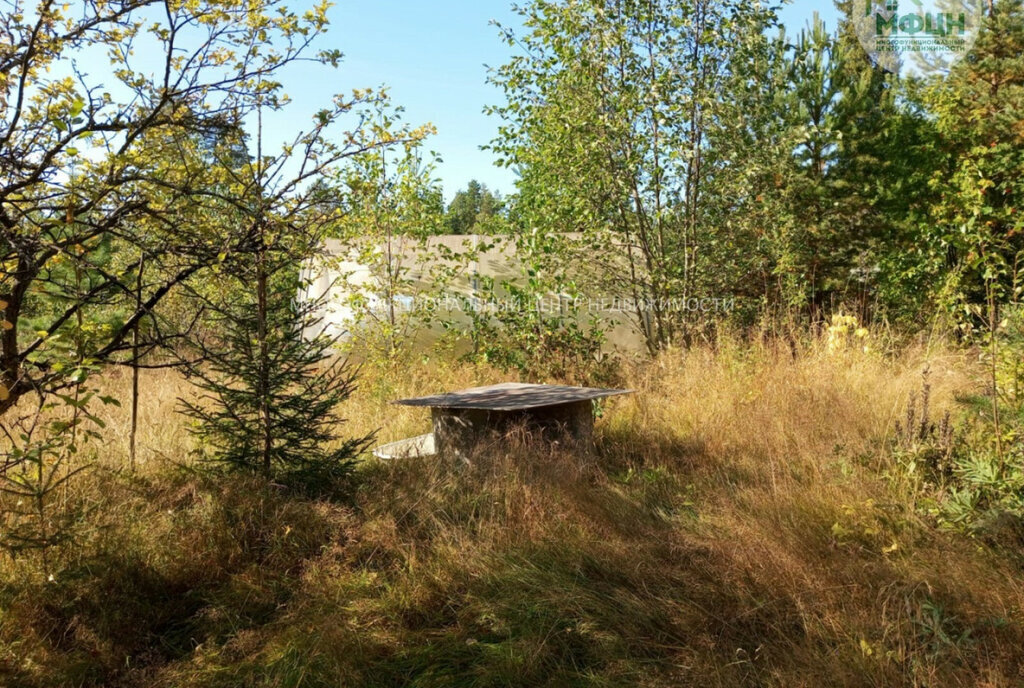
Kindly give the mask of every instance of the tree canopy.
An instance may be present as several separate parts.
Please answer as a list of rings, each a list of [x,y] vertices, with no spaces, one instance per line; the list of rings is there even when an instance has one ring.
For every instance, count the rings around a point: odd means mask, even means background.
[[[504,203],[499,194],[493,193],[484,185],[472,179],[465,189],[458,190],[447,208],[444,220],[446,231],[452,234],[491,234],[498,230],[497,222],[504,210]]]

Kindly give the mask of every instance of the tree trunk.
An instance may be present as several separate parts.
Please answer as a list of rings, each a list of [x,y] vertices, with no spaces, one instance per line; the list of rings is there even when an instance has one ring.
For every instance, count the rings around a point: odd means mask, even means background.
[[[257,323],[259,386],[258,392],[260,413],[261,461],[264,473],[269,476],[271,472],[272,438],[272,433],[269,402],[269,377],[270,373],[269,350],[267,338],[267,318],[268,314],[267,293],[267,276],[264,261],[266,256],[262,253],[266,249],[261,246],[261,253],[257,261]]]

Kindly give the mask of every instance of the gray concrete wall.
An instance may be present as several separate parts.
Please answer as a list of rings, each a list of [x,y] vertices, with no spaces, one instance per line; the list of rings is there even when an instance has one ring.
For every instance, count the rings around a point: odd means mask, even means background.
[[[394,305],[400,314],[428,305],[435,307],[436,317],[469,328],[470,316],[456,305],[461,299],[486,298],[480,287],[480,277],[491,277],[497,285],[504,281],[519,282],[523,279],[511,242],[497,237],[478,235],[438,235],[421,240],[399,237],[389,243],[370,242],[347,243],[332,239],[326,242],[323,253],[304,267],[303,276],[307,286],[301,297],[308,299],[326,298],[321,313],[324,331],[330,336],[349,339],[359,311],[350,304],[353,293],[367,296],[362,317],[385,318],[387,303],[379,295],[382,290],[384,267],[390,261],[392,272],[399,269],[403,285]],[[632,323],[630,314],[605,312],[600,316],[609,320],[608,337],[611,347],[637,351],[643,344]],[[439,325],[411,329],[418,344],[428,345],[444,333]],[[546,308],[568,313],[571,309],[565,299],[553,294],[543,302]],[[436,276],[439,272],[456,274],[449,283],[439,288]],[[579,318],[585,322],[588,318],[585,306]],[[490,306],[510,305],[504,301]]]

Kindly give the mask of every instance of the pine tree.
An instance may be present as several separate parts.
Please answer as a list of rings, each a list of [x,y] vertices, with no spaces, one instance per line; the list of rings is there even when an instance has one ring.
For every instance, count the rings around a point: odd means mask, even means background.
[[[860,45],[850,19],[843,20],[834,33],[816,16],[785,51],[785,82],[776,96],[763,89],[752,97],[771,108],[772,115],[759,121],[763,153],[738,157],[746,167],[759,163],[751,195],[759,201],[748,205],[770,234],[766,245],[784,310],[814,317],[829,308],[856,307],[862,317],[870,317],[878,307],[910,313],[919,312],[907,297],[908,286],[917,284],[923,275],[920,255],[914,251],[919,217],[926,211],[932,125],[906,101],[899,79],[876,64]],[[838,2],[841,11],[852,12],[854,3]],[[748,113],[758,108],[744,105]],[[768,75],[780,71],[774,65]]]

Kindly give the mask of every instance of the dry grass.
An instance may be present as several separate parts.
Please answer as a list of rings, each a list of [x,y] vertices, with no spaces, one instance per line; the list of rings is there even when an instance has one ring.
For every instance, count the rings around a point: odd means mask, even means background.
[[[0,592],[0,683],[14,685],[237,686],[606,686],[891,686],[1008,686],[1021,684],[1023,590],[1019,556],[936,530],[913,511],[899,481],[890,480],[884,442],[928,363],[934,408],[953,405],[953,394],[973,388],[974,371],[966,355],[917,345],[897,356],[831,355],[816,341],[796,353],[769,345],[670,352],[654,363],[625,372],[638,394],[603,406],[594,457],[545,452],[514,441],[488,464],[452,473],[428,461],[366,462],[351,504],[298,499],[253,479],[212,480],[170,467],[187,455],[187,436],[170,407],[186,388],[168,372],[144,380],[143,469],[134,477],[115,468],[125,453],[124,411],[111,412],[112,439],[101,467],[80,483],[78,499],[93,509],[75,552],[65,552],[55,582],[42,581],[31,558],[3,564]],[[380,427],[382,441],[425,431],[428,421],[421,410],[390,406],[391,398],[499,380],[494,371],[435,362],[368,371],[345,412],[354,433]]]

